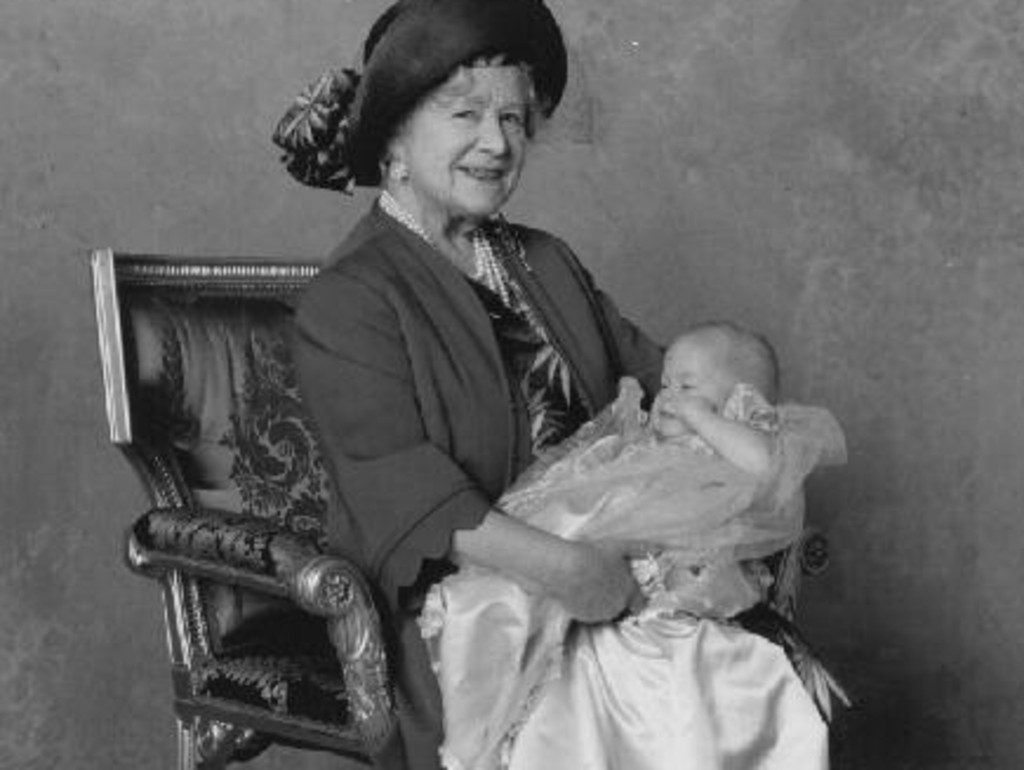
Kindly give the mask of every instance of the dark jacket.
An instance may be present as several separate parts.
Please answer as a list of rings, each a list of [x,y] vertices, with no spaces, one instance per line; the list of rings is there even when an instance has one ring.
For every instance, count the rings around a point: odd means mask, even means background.
[[[475,528],[494,502],[531,459],[529,427],[510,385],[489,317],[463,274],[439,253],[376,207],[358,224],[302,298],[297,315],[296,362],[304,399],[319,433],[336,490],[327,534],[333,547],[356,562],[381,591],[394,637],[391,664],[394,669],[405,759],[397,743],[380,762],[385,767],[436,768],[441,729],[439,696],[415,622],[426,574],[446,557],[453,530]],[[530,301],[551,331],[592,414],[614,398],[620,375],[633,374],[653,393],[660,375],[661,350],[619,314],[562,242],[540,231],[516,228],[526,250],[528,269],[512,266]]]

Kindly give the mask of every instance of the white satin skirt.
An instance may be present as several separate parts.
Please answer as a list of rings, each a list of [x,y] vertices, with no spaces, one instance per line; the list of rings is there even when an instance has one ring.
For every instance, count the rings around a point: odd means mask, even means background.
[[[823,770],[828,767],[827,727],[781,648],[740,628],[708,619],[650,617],[633,618],[617,625],[578,626],[568,640],[562,676],[550,682],[511,746],[510,770]]]

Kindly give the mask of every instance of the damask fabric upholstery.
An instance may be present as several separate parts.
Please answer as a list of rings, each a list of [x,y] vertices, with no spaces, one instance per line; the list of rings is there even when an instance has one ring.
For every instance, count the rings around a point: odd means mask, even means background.
[[[148,513],[137,522],[134,529],[137,540],[146,547],[167,553],[214,561],[225,566],[269,576],[275,573],[274,552],[274,540],[279,531],[273,523],[227,512],[204,511],[202,515],[187,515],[176,509],[156,509]]]
[[[349,718],[348,701],[336,659],[328,656],[297,656],[290,654],[286,656],[262,655],[243,656],[231,655],[200,663],[195,680],[200,694],[242,703],[278,714],[286,714],[328,724],[345,724]]]
[[[258,518],[271,519],[293,531],[320,535],[329,496],[329,481],[299,399],[287,345],[291,313],[288,307],[277,301],[236,303],[229,300],[199,300],[178,302],[158,300],[132,310],[147,317],[136,325],[150,331],[150,340],[140,342],[140,376],[146,384],[144,424],[156,425],[170,436],[197,504],[207,507],[243,512]]]
[[[292,310],[280,301],[245,301],[191,298],[136,301],[131,308],[137,332],[136,354],[143,394],[139,427],[170,438],[195,504],[204,510],[203,516],[183,516],[180,510],[153,510],[136,523],[134,534],[143,546],[179,555],[212,558],[225,565],[269,575],[274,573],[275,537],[281,526],[316,545],[322,539],[323,521],[329,498],[329,481],[298,397],[287,342]],[[196,684],[201,694],[240,700],[255,707],[337,724],[348,718],[340,668],[322,618],[310,615],[284,600],[215,583],[202,586],[212,656],[200,664]]]

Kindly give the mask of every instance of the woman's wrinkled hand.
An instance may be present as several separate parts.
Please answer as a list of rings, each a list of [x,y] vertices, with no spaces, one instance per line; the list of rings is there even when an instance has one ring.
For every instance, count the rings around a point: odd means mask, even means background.
[[[558,598],[573,618],[582,622],[593,623],[614,619],[635,606],[642,600],[639,586],[633,576],[628,564],[629,548],[623,543],[614,542],[598,544],[574,543],[572,576],[559,592]]]

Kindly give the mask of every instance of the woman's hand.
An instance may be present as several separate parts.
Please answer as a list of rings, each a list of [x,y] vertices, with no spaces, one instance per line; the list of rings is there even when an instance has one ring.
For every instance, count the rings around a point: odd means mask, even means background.
[[[500,571],[530,589],[559,601],[575,619],[585,622],[599,622],[617,617],[640,600],[640,589],[628,567],[628,559],[645,546],[633,542],[617,541],[594,544],[569,541],[531,526],[497,511],[492,511],[475,530],[456,530],[453,536],[451,556],[458,563],[472,563]]]
[[[614,619],[627,610],[635,608],[642,599],[639,586],[632,574],[627,561],[631,548],[628,544],[613,542],[595,544],[575,543],[570,578],[556,593],[556,597],[576,620],[591,623]]]

